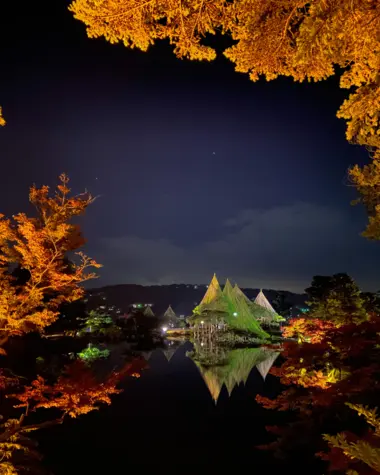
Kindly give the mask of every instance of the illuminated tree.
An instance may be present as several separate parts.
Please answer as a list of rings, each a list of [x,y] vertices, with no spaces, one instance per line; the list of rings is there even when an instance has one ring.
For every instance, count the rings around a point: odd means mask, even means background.
[[[125,46],[146,51],[156,40],[169,39],[177,57],[199,60],[213,60],[216,56],[216,50],[205,44],[206,35],[218,32],[229,35],[235,43],[223,52],[235,65],[236,71],[248,73],[252,81],[257,81],[262,75],[269,81],[281,75],[293,77],[297,81],[311,80],[318,81],[333,76],[338,68],[342,73],[340,81],[341,88],[354,89],[338,111],[338,116],[348,121],[346,136],[349,141],[368,147],[373,151],[373,163],[361,169],[356,165],[350,172],[351,179],[361,195],[361,200],[370,212],[370,222],[366,233],[367,237],[380,238],[380,205],[378,189],[380,185],[380,35],[380,3],[376,0],[314,0],[308,1],[288,0],[167,0],[73,0],[69,8],[77,19],[85,23],[89,38],[104,37],[112,43],[122,42]]]
[[[303,318],[291,320],[289,326],[284,329],[283,335],[288,338],[297,337],[298,341],[284,341],[282,355],[285,359],[281,367],[271,368],[271,373],[279,378],[285,388],[274,400],[258,395],[257,400],[266,408],[292,412],[292,422],[283,427],[269,429],[278,436],[277,440],[267,446],[281,456],[301,450],[314,450],[322,459],[331,462],[331,469],[344,474],[349,467],[349,460],[341,450],[335,449],[326,454],[327,447],[323,440],[322,434],[331,432],[331,427],[337,428],[347,434],[355,430],[355,421],[347,410],[346,401],[354,401],[360,404],[375,405],[380,396],[379,387],[375,382],[380,378],[380,367],[378,355],[380,340],[380,319],[376,311],[368,308],[368,300],[365,317],[361,318],[362,300],[352,279],[342,273],[331,277],[314,277],[312,286],[307,290],[311,305],[311,312]],[[340,299],[340,304],[332,307],[330,302],[332,294]],[[349,436],[348,445],[359,439]],[[370,473],[358,470],[359,474]],[[296,435],[303,433],[302,439]]]
[[[86,317],[84,323],[83,327],[81,331],[85,333],[88,332],[92,333],[95,336],[105,334],[107,329],[113,325],[113,321],[110,315],[100,311],[96,310],[91,310]]]
[[[342,273],[331,276],[315,276],[310,287],[305,290],[308,296],[309,301],[310,311],[306,320],[310,322],[314,319],[323,320],[328,320],[338,326],[354,321],[357,323],[365,322],[368,318],[367,311],[365,307],[365,300],[362,296],[359,288],[350,276]]]
[[[378,240],[380,239],[380,149],[373,147],[371,148],[372,162],[361,169],[357,164],[350,171],[350,177],[360,196],[353,204],[362,203],[366,208],[368,216],[368,222],[366,230],[363,232],[363,236],[369,239]],[[378,130],[376,134],[380,137]]]
[[[56,383],[51,386],[41,375],[28,386],[24,388],[22,393],[18,394],[14,394],[10,396],[18,399],[21,403],[14,407],[24,407],[30,410],[36,410],[39,408],[57,408],[62,414],[60,421],[67,415],[74,418],[92,411],[98,408],[99,403],[111,404],[110,396],[121,391],[115,388],[120,376],[118,373],[113,373],[104,381],[97,381],[91,370],[82,361],[78,360],[71,365],[65,368],[63,375],[59,377]]]
[[[29,385],[25,387],[18,393],[8,395],[9,398],[16,399],[21,403],[13,407],[26,409],[19,418],[9,419],[0,427],[0,474],[9,475],[19,473],[18,469],[20,456],[27,459],[23,465],[30,466],[30,459],[38,456],[33,447],[33,442],[28,436],[31,432],[63,423],[66,417],[75,418],[98,409],[101,404],[111,404],[111,396],[122,392],[116,387],[122,379],[128,376],[139,377],[142,370],[146,365],[144,359],[136,359],[130,363],[125,364],[119,371],[113,371],[102,379],[96,378],[91,369],[79,360],[64,368],[63,372],[56,382],[50,383],[44,378],[40,376]],[[53,408],[58,411],[59,417],[41,422],[33,422],[28,424],[30,413],[42,408],[48,409]]]
[[[342,452],[346,458],[347,464],[347,468],[353,468],[357,469],[357,462],[360,461],[372,469],[377,473],[380,473],[380,450],[379,446],[380,430],[380,420],[375,409],[370,409],[361,405],[356,405],[348,403],[346,404],[365,418],[369,426],[372,426],[373,429],[368,430],[365,438],[352,438],[352,434],[342,433],[335,435],[337,436],[325,435],[324,438],[328,442],[332,449],[329,455],[325,458],[334,464],[334,448]],[[353,475],[359,473],[353,470],[349,473]],[[354,461],[353,467],[350,467],[351,461]],[[330,469],[334,469],[333,465]]]
[[[41,331],[57,319],[59,313],[58,309],[61,304],[75,301],[83,296],[84,290],[80,284],[97,276],[92,272],[87,272],[89,267],[99,267],[101,266],[81,252],[76,253],[76,262],[69,262],[66,254],[76,252],[85,242],[78,225],[72,223],[72,218],[82,215],[94,198],[87,193],[71,197],[68,186],[69,178],[62,174],[55,194],[51,196],[47,185],[40,188],[31,186],[29,198],[36,210],[36,217],[29,217],[22,212],[9,219],[0,214],[0,334],[4,340],[11,335],[18,335],[31,331]],[[24,272],[22,282],[14,277],[10,271],[10,266],[18,265]]]
[[[3,116],[2,112],[2,108],[0,106],[0,126],[2,126],[6,125],[6,122]]]

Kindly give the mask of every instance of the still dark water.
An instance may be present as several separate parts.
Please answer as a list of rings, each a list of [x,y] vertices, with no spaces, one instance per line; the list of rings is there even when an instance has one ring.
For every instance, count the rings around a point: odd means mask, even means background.
[[[113,397],[111,405],[48,430],[38,432],[39,447],[44,456],[43,464],[56,475],[81,474],[128,474],[163,473],[167,474],[222,473],[229,471],[260,474],[265,473],[276,473],[280,470],[287,470],[297,474],[312,473],[312,467],[306,467],[294,461],[276,461],[270,452],[256,450],[255,446],[272,441],[264,426],[278,424],[282,414],[264,409],[254,401],[257,393],[273,397],[279,390],[277,378],[269,374],[264,378],[256,366],[247,369],[247,357],[231,360],[232,373],[220,373],[224,368],[216,368],[216,372],[202,377],[201,371],[187,353],[193,349],[191,343],[185,343],[167,356],[159,348],[144,356],[149,357],[149,367],[139,379],[127,378],[122,385],[123,392]],[[225,380],[232,391],[230,397],[224,384],[216,404],[212,397],[212,392],[218,392],[216,376]],[[113,365],[119,356],[116,351],[106,364]],[[246,379],[245,384],[239,380]]]

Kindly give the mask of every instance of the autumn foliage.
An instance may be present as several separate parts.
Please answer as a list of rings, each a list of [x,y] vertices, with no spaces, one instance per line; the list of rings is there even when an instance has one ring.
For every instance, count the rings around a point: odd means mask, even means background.
[[[3,116],[2,109],[0,106],[0,126],[2,126],[6,125],[6,122]]]
[[[63,174],[55,192],[51,194],[47,186],[31,187],[29,197],[37,212],[31,218],[22,212],[8,219],[0,215],[0,339],[2,343],[10,336],[24,334],[31,331],[41,332],[58,317],[61,304],[72,302],[81,298],[84,294],[82,283],[97,276],[87,269],[101,266],[81,252],[76,252],[85,242],[78,225],[72,222],[73,218],[81,216],[94,199],[88,192],[75,196],[71,195],[68,185],[70,179]],[[28,383],[24,376],[17,376],[7,365],[7,354],[0,348],[2,364],[0,371],[0,389],[2,401],[5,397],[14,403],[11,413],[12,417],[4,418],[0,415],[0,474],[13,475],[20,473],[40,473],[38,463],[41,457],[35,449],[36,442],[28,436],[33,431],[60,424],[68,417],[75,418],[97,409],[103,404],[111,404],[111,396],[120,392],[117,386],[125,376],[138,377],[145,366],[144,360],[136,358],[117,371],[113,370],[99,378],[88,365],[77,359],[65,367],[54,365],[54,371],[49,366],[42,368],[44,373]],[[67,355],[62,355],[62,361],[67,361]],[[30,417],[37,410],[38,416]],[[40,411],[47,408],[54,411]]]
[[[16,474],[21,463],[20,457],[29,472],[32,460],[41,458],[33,448],[33,440],[29,438],[29,433],[63,423],[66,417],[75,418],[98,409],[103,404],[111,405],[111,396],[122,392],[116,387],[126,376],[139,377],[146,364],[144,359],[136,359],[126,364],[118,371],[112,371],[101,379],[96,377],[92,369],[79,360],[65,367],[56,381],[49,381],[40,375],[29,385],[12,394],[8,394],[8,398],[20,401],[14,406],[17,410],[24,409],[20,417],[7,420],[0,428],[0,474]],[[39,422],[29,423],[30,413],[42,408],[53,409],[58,417],[51,418],[51,415]]]
[[[271,373],[278,376],[285,389],[274,400],[258,395],[257,399],[265,408],[289,412],[295,415],[292,422],[283,427],[270,428],[279,437],[267,447],[282,455],[288,451],[297,450],[313,447],[321,459],[328,461],[330,470],[344,473],[349,470],[354,470],[360,474],[375,473],[367,470],[373,466],[373,458],[377,453],[379,440],[371,436],[371,431],[356,422],[351,410],[347,409],[347,403],[354,404],[356,409],[376,405],[380,395],[380,362],[379,358],[380,328],[380,317],[369,311],[365,318],[362,312],[364,303],[352,280],[343,274],[339,274],[328,279],[315,278],[312,287],[308,289],[312,302],[309,315],[299,319],[294,319],[284,331],[284,336],[294,338],[283,345],[284,362],[280,367],[272,368]],[[324,319],[321,310],[325,306],[336,309],[336,314],[330,312],[329,319]],[[362,413],[369,417],[375,413],[363,408]],[[351,314],[360,310],[361,319],[353,318]],[[336,305],[329,307],[328,300],[333,297],[336,301]],[[330,449],[325,445],[322,434],[327,434],[324,440],[330,443]],[[346,312],[346,318],[343,319],[342,307]],[[302,433],[302,440],[296,435]],[[325,282],[324,288],[318,284]],[[339,436],[333,434],[340,431]]]
[[[69,178],[63,174],[54,194],[50,194],[49,186],[38,188],[32,185],[29,195],[29,200],[35,206],[36,214],[32,218],[21,212],[9,219],[0,214],[0,334],[2,338],[31,331],[41,331],[57,319],[59,306],[63,303],[75,301],[83,296],[84,290],[80,284],[97,276],[92,272],[88,272],[88,268],[101,266],[81,252],[76,252],[85,242],[78,225],[72,223],[72,219],[83,214],[94,198],[87,193],[71,197],[68,186]],[[23,273],[23,278],[18,278],[10,269],[15,266]],[[76,257],[73,262],[68,260],[69,253],[76,253]]]
[[[132,364],[127,364],[119,371],[113,371],[105,380],[101,381],[97,380],[91,369],[80,360],[76,360],[75,362],[65,368],[62,374],[54,384],[49,384],[44,378],[40,376],[32,382],[30,386],[25,387],[21,393],[11,395],[10,397],[18,399],[21,403],[14,407],[23,407],[34,410],[41,408],[55,408],[62,412],[61,421],[66,415],[74,418],[92,411],[98,409],[100,404],[111,404],[110,396],[122,392],[116,387],[122,378],[128,375],[138,377],[142,368],[145,366],[144,360],[137,360]]]

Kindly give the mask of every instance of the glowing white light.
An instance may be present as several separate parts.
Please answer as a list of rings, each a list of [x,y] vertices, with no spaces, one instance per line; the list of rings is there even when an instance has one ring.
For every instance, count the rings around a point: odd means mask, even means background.
[[[168,328],[165,326],[163,328],[162,326],[162,331],[165,333],[166,332]]]
[[[204,343],[202,341],[201,344],[202,348],[204,345]]]
[[[235,311],[233,314],[234,317],[237,317],[238,315],[237,311],[236,313]]]
[[[202,326],[204,323],[204,321],[201,321]]]

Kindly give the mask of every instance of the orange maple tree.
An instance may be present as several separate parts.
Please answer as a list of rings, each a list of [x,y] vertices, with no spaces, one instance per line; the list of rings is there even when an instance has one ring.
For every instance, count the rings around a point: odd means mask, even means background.
[[[26,409],[19,417],[6,420],[0,427],[0,473],[8,475],[17,474],[21,458],[23,467],[28,466],[28,471],[34,459],[40,459],[39,454],[33,449],[34,443],[28,436],[31,432],[63,423],[66,417],[74,418],[98,409],[101,404],[111,404],[111,396],[122,392],[116,387],[126,376],[139,377],[141,372],[146,366],[145,359],[135,358],[132,362],[128,362],[119,371],[113,371],[101,379],[97,378],[89,366],[78,360],[64,368],[62,373],[55,382],[50,382],[40,376],[29,385],[24,387],[19,393],[7,394],[7,398],[16,399],[21,403],[13,406],[18,409],[22,408]],[[42,408],[49,409],[53,408],[61,413],[59,417],[38,422],[28,423],[30,413]]]
[[[62,417],[52,423],[61,422],[67,416],[74,418],[98,409],[101,403],[110,405],[111,401],[110,396],[122,392],[116,387],[120,380],[127,376],[139,377],[141,371],[145,366],[145,361],[142,359],[136,359],[131,363],[127,363],[120,371],[112,371],[105,380],[99,381],[95,376],[92,370],[84,362],[77,360],[73,363],[65,368],[62,374],[55,383],[51,384],[44,378],[39,376],[28,386],[24,387],[22,392],[10,395],[9,397],[18,399],[21,403],[15,406],[16,408],[25,407],[28,414],[30,410],[34,411],[40,408],[55,408],[62,412]]]
[[[101,266],[81,252],[76,252],[85,242],[78,225],[72,223],[73,218],[82,215],[94,199],[88,192],[73,197],[68,186],[69,178],[63,173],[55,193],[51,195],[47,186],[38,187],[32,186],[28,197],[36,210],[36,216],[30,217],[21,212],[9,219],[0,214],[0,342],[8,337],[31,331],[41,331],[57,319],[59,306],[63,303],[75,301],[83,296],[84,290],[80,284],[97,276],[94,272],[88,272],[88,268],[97,268]],[[18,266],[26,275],[22,283],[10,271],[12,266]],[[73,263],[67,259],[71,252],[76,254]]]
[[[335,446],[326,454],[327,445],[321,434],[341,430],[344,438],[361,447],[360,441],[368,437],[373,442],[368,429],[361,430],[348,410],[346,402],[375,406],[380,394],[380,364],[378,356],[380,331],[380,318],[375,312],[369,312],[368,318],[352,319],[349,311],[344,324],[340,305],[335,322],[313,317],[313,305],[309,315],[299,319],[294,319],[284,331],[285,337],[297,337],[298,342],[294,340],[284,342],[283,347],[284,362],[278,367],[273,367],[270,372],[279,378],[285,389],[274,399],[257,395],[256,400],[266,408],[289,412],[294,415],[291,422],[282,427],[268,427],[268,430],[278,436],[277,440],[263,447],[273,449],[279,456],[299,450],[314,450],[309,456],[316,452],[324,460],[328,461],[330,470],[344,472],[352,468],[361,474],[372,473],[364,463],[357,460],[352,462],[345,452]],[[324,303],[332,294],[337,294],[332,288],[324,298]],[[316,298],[313,304],[320,315],[320,306]],[[369,460],[363,455],[362,460]],[[331,440],[326,436],[325,441]],[[351,297],[346,295],[345,300]],[[359,431],[359,436],[354,434]]]

